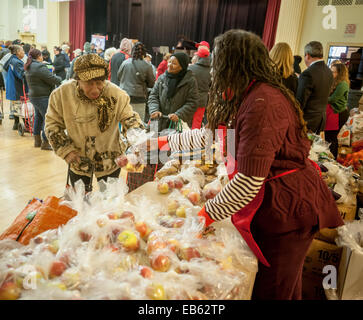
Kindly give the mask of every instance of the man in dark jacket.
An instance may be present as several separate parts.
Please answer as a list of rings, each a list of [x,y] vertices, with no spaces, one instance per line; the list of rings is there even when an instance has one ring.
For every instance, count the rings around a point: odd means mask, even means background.
[[[207,105],[208,101],[208,96],[209,90],[211,83],[211,73],[210,75],[211,67],[211,60],[209,52],[207,49],[202,48],[197,51],[196,55],[198,60],[195,64],[189,66],[188,69],[192,71],[197,81],[198,87],[198,101],[197,105],[198,109],[196,110],[201,110],[199,120],[195,119],[197,123],[193,123],[193,127],[200,128],[203,119],[203,123],[206,123],[205,109]]]
[[[120,51],[114,54],[111,59],[110,63],[111,77],[110,81],[118,86],[120,83],[119,84],[118,73],[119,69],[122,63],[130,57],[132,48],[132,41],[129,39],[125,38],[121,40],[120,47]]]
[[[308,130],[318,134],[325,129],[326,115],[326,109],[333,81],[333,76],[331,70],[328,68],[323,59],[323,47],[321,43],[316,41],[312,41],[305,46],[305,54],[304,59],[308,68],[300,75],[298,83],[297,95],[296,96],[301,105],[304,114],[304,118],[307,123]]]

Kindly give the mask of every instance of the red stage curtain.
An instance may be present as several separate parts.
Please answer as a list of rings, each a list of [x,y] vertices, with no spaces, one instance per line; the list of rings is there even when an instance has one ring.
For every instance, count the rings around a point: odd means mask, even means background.
[[[269,0],[265,19],[265,24],[264,28],[263,37],[262,39],[269,51],[270,50],[271,50],[275,43],[275,40],[278,23],[280,8],[281,4],[281,0]]]
[[[86,40],[85,19],[85,0],[74,0],[69,2],[69,28],[71,48],[72,58],[73,56],[73,51],[78,48],[82,50]]]

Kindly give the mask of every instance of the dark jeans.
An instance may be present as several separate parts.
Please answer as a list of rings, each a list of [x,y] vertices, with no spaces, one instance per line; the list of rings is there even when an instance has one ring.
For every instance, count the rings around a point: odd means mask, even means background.
[[[49,99],[49,97],[31,97],[30,100],[34,107],[35,112],[33,133],[34,135],[38,135],[42,134],[43,141],[47,141],[47,139],[44,130],[45,120],[45,116],[47,111]]]
[[[92,191],[92,181],[90,177],[76,174],[70,170],[69,171],[69,177],[72,187],[74,187],[75,182],[79,181],[77,180],[82,180],[86,188],[86,191]],[[121,172],[121,168],[118,169],[109,175],[104,176],[97,178],[97,181],[104,180],[106,183],[108,177],[115,178],[119,178],[120,172]]]
[[[335,130],[325,131],[325,139],[329,144],[330,142],[330,146],[329,148],[334,157],[337,158],[338,152],[338,143],[337,134],[338,136],[340,130],[349,118],[349,112],[350,111],[346,110],[339,114],[339,130]]]

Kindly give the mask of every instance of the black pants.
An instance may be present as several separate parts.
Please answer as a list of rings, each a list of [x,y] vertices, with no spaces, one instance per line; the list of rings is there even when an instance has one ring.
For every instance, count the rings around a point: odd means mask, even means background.
[[[329,144],[330,142],[330,150],[334,157],[337,158],[338,152],[338,143],[337,134],[338,136],[340,130],[349,118],[349,112],[350,111],[346,110],[339,114],[339,130],[337,130],[325,131],[325,139]]]
[[[87,176],[79,175],[76,174],[70,170],[69,171],[69,179],[72,186],[73,188],[76,181],[77,182],[78,180],[82,180],[85,186],[85,190],[88,192],[92,191],[92,178],[94,177],[91,178]],[[97,178],[97,180],[98,182],[102,180],[104,180],[106,183],[108,177],[113,178],[118,178],[120,174],[121,170],[121,168],[118,169],[109,175],[104,176]]]

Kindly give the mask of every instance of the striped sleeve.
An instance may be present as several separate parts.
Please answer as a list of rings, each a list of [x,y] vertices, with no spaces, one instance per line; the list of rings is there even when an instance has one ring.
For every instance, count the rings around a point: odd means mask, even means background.
[[[172,152],[183,151],[188,151],[205,148],[212,145],[213,140],[213,136],[211,131],[204,128],[201,129],[189,130],[179,134],[172,135],[168,137],[168,143],[170,148]]]
[[[258,193],[262,186],[265,178],[259,177],[250,177],[246,176],[241,173],[235,174],[235,176],[215,198],[210,200],[206,202],[205,207],[206,211],[212,220],[216,221],[220,221],[225,219],[229,217],[234,214],[247,205],[253,200]]]

